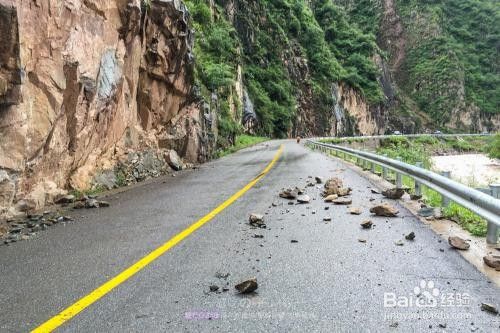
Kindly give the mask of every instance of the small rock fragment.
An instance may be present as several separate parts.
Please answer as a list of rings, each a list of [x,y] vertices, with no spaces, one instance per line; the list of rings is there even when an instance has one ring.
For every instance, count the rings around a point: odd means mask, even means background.
[[[251,279],[244,281],[236,285],[235,286],[235,287],[241,294],[250,293],[256,290],[258,287],[257,279],[255,278],[251,278]]]
[[[75,200],[75,196],[73,195],[60,195],[62,196],[58,196],[54,201],[55,204],[66,204],[73,203]]]
[[[350,209],[349,207],[349,213],[354,215],[358,215],[362,214],[362,212],[360,208],[355,207],[351,207]]]
[[[380,191],[377,189],[372,188],[371,191],[371,193],[376,194],[380,194]]]
[[[317,176],[316,175],[315,180],[317,184],[321,184],[323,181],[323,179],[321,177]]]
[[[399,246],[403,246],[404,244],[405,243],[401,240],[400,240],[396,242],[395,241],[395,245]]]
[[[358,238],[358,242],[362,243],[366,243],[366,239],[362,238]]]
[[[219,287],[216,285],[210,285],[209,289],[210,289],[211,292],[215,292],[218,291]]]
[[[257,224],[261,222],[263,223],[264,219],[263,215],[261,214],[252,213],[249,217],[249,222],[252,224]]]
[[[413,241],[415,238],[415,234],[413,231],[409,233],[410,234],[405,235],[405,239],[408,240]]]
[[[300,203],[304,204],[305,203],[309,203],[311,199],[310,198],[308,195],[301,195],[297,197],[297,202]]]
[[[291,243],[298,243],[298,240],[293,239],[292,238]]]
[[[255,235],[254,233],[253,238],[264,238],[264,235],[256,234]]]
[[[454,248],[461,250],[468,250],[470,246],[470,244],[463,239],[457,236],[450,236],[448,240],[448,243]]]
[[[399,199],[403,196],[405,192],[404,189],[398,188],[393,188],[389,189],[382,191],[382,195],[390,199]]]
[[[486,311],[493,314],[497,315],[499,313],[497,307],[496,309],[495,305],[487,303],[482,303],[481,306],[481,310]]]
[[[399,212],[396,208],[388,204],[383,204],[372,207],[370,210],[371,213],[373,213],[378,216],[392,217],[396,217]]]
[[[99,208],[99,202],[95,199],[87,199],[85,202],[85,208],[91,209],[92,208]]]
[[[332,218],[330,217],[325,217],[324,216],[323,221],[328,222],[332,220]]]
[[[281,197],[287,199],[296,199],[299,194],[297,189],[290,189],[290,188],[282,191],[279,195]]]
[[[364,229],[369,229],[371,228],[373,224],[371,220],[366,220],[361,223],[361,227]]]
[[[110,203],[106,201],[98,201],[99,208],[100,207],[110,207]]]

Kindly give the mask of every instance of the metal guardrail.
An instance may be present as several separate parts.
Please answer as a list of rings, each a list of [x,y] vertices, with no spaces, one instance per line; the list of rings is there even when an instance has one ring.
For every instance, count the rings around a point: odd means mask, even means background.
[[[411,138],[428,136],[435,137],[470,137],[491,136],[495,135],[491,133],[479,133],[481,134],[475,133],[469,134],[465,134],[398,134],[384,135],[362,136],[340,137],[328,137],[314,138],[311,140],[341,140],[345,141],[355,139],[381,139],[401,136],[406,137],[413,137]]]
[[[444,204],[450,200],[468,209],[487,220],[488,224],[487,235],[487,242],[491,244],[497,244],[500,230],[500,200],[497,199],[500,194],[500,184],[494,186],[492,190],[497,198],[471,188],[448,178],[447,177],[419,167],[372,153],[353,149],[347,147],[319,142],[318,140],[306,139],[306,144],[314,149],[318,149],[324,152],[334,152],[337,156],[342,154],[351,156],[356,158],[370,170],[375,174],[375,166],[378,165],[382,167],[382,176],[384,177],[387,173],[387,169],[394,171],[396,174],[396,187],[402,187],[402,175],[406,175],[412,178],[415,182],[416,191],[420,193],[422,184],[436,191],[442,195]]]

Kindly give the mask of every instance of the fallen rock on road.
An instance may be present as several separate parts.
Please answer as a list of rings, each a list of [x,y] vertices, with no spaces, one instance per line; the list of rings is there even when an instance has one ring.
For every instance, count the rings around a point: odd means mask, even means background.
[[[369,229],[373,226],[373,222],[370,220],[366,220],[364,221],[360,224],[363,229]]]
[[[500,270],[500,256],[496,255],[488,255],[483,257],[483,260],[486,265],[497,270]]]
[[[463,239],[457,236],[450,236],[448,239],[448,243],[454,248],[461,250],[467,250],[470,248],[470,244]]]
[[[254,292],[258,287],[257,279],[256,278],[252,278],[235,285],[235,289],[237,289],[240,293],[244,294]]]
[[[378,216],[391,217],[396,217],[399,212],[396,208],[388,204],[383,204],[372,207],[370,210],[371,213],[373,213]]]
[[[390,199],[399,199],[404,195],[405,191],[404,189],[398,188],[393,188],[389,189],[382,191],[382,195]]]
[[[339,198],[332,201],[332,202],[337,205],[347,205],[352,204],[352,200],[347,198]]]

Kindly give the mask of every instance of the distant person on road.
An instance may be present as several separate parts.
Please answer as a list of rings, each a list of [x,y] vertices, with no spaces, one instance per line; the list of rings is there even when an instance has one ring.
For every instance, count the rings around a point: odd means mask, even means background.
[[[298,135],[296,139],[298,144],[299,142],[300,144],[301,137],[299,136]]]

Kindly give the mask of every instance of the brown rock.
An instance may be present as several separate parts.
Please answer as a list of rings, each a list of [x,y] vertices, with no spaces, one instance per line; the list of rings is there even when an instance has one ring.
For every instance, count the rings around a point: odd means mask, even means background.
[[[362,212],[360,208],[355,207],[351,207],[350,209],[349,207],[349,213],[354,215],[358,215],[362,214]]]
[[[450,236],[448,239],[449,244],[454,248],[461,250],[467,250],[470,248],[470,244],[463,239],[457,236]]]
[[[339,198],[332,201],[332,202],[337,205],[347,205],[352,204],[352,200],[347,198]]]
[[[483,257],[483,260],[486,265],[493,268],[497,270],[500,269],[500,256],[496,255],[488,255]]]
[[[248,293],[254,292],[258,287],[257,279],[255,278],[251,278],[251,279],[244,281],[236,285],[235,287],[239,292],[243,294]]]
[[[361,223],[361,227],[364,229],[370,229],[372,227],[373,223],[371,220],[366,220]]]
[[[338,195],[336,194],[330,194],[332,195],[328,195],[324,200],[326,202],[331,202],[338,198]]]
[[[346,196],[350,195],[350,194],[352,190],[351,188],[340,188],[338,191],[338,196],[343,197],[341,196]]]
[[[350,188],[345,188],[344,189],[342,180],[336,177],[332,178],[331,178],[325,183],[324,187],[323,196],[327,197],[328,196],[334,194],[338,195],[339,196],[345,196],[349,194],[351,190]]]
[[[372,207],[370,210],[371,213],[373,213],[378,216],[392,217],[396,217],[399,212],[396,208],[388,204],[383,204]]]
[[[389,189],[382,191],[382,195],[390,199],[400,199],[404,194],[405,193],[404,189],[398,188],[393,188]]]

